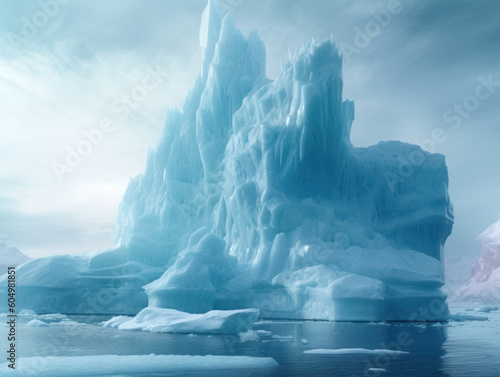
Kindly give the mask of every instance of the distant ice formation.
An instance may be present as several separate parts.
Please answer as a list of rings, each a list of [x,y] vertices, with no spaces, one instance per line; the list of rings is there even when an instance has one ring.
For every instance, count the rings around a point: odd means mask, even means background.
[[[349,142],[355,104],[342,98],[342,59],[331,40],[304,46],[283,66],[281,74],[272,82],[265,75],[266,57],[264,44],[254,31],[247,38],[235,27],[231,14],[225,14],[210,0],[202,18],[200,41],[204,55],[203,66],[181,110],[170,110],[158,144],[149,151],[144,173],[131,180],[120,208],[116,229],[116,246],[109,250],[75,256],[59,256],[32,261],[18,270],[20,288],[19,305],[42,312],[135,314],[147,305],[199,314],[216,309],[259,308],[262,317],[343,320],[444,320],[448,313],[443,292],[443,248],[454,221],[449,197],[447,169],[443,155],[427,153],[417,146],[390,140],[367,148],[356,148]]]
[[[454,296],[454,303],[474,305],[485,305],[500,304],[500,219],[484,231],[477,239],[480,245],[481,254],[472,270],[472,275],[468,282],[459,288]],[[477,310],[486,312],[486,310]]]
[[[8,267],[16,267],[30,260],[28,256],[24,254],[14,247],[9,247],[4,243],[0,243],[0,275],[6,274]]]

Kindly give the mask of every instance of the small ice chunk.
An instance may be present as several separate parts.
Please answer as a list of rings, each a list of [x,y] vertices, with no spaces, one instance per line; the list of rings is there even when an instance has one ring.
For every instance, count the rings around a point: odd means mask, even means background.
[[[263,330],[254,330],[254,332],[260,335],[267,336],[271,336],[272,334],[272,332],[271,331]]]
[[[309,343],[307,339],[301,339],[301,343],[305,345]]]
[[[70,320],[61,320],[63,321],[51,323],[50,325],[61,326],[83,326],[87,324],[83,323],[82,323]]]
[[[20,311],[18,315],[21,316],[35,316],[38,314],[34,311],[29,309],[24,309]]]
[[[255,341],[260,339],[259,335],[254,331],[250,330],[251,331],[243,332],[238,334],[241,340],[244,341]]]
[[[293,341],[293,337],[291,335],[283,336],[277,335],[273,335],[272,338],[276,340],[283,341]]]
[[[31,327],[48,327],[49,325],[48,323],[41,321],[37,319],[34,319],[30,321],[26,324],[26,326]]]
[[[313,354],[336,355],[348,355],[357,354],[378,355],[383,354],[394,355],[409,354],[409,352],[403,351],[384,349],[376,349],[370,350],[372,349],[356,348],[345,348],[343,349],[315,349],[304,351],[305,354]]]

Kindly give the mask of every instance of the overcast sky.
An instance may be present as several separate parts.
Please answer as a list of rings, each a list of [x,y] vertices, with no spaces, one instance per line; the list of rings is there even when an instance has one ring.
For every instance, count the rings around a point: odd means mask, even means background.
[[[158,139],[166,108],[181,105],[200,68],[202,55],[198,40],[201,15],[206,4],[206,0],[106,0],[66,0],[18,1],[0,0],[0,240],[34,257],[99,249],[109,247],[117,210],[130,178],[143,170],[147,149]],[[226,9],[231,8],[236,24],[246,33],[256,28],[268,48],[268,77],[275,78],[280,69],[280,60],[288,61],[288,51],[312,40],[332,37],[344,50],[344,97],[355,101],[356,115],[352,130],[353,145],[363,146],[394,139],[415,143],[431,138],[437,128],[439,137],[434,150],[445,155],[449,168],[451,197],[455,207],[456,225],[447,245],[447,260],[479,253],[474,237],[496,220],[500,211],[500,2],[494,0],[470,1],[395,1],[305,0],[220,0]],[[111,129],[89,155],[76,162],[72,172],[57,170],[64,162],[71,148],[75,149],[89,131],[103,125]],[[360,30],[371,32],[371,37],[359,37]],[[135,96],[136,101],[127,101],[126,97]],[[375,14],[385,14],[378,22]],[[385,23],[377,28],[374,22]]]

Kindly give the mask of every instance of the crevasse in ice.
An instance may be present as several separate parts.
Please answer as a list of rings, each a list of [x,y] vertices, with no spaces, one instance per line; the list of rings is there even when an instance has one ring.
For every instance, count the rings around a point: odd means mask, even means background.
[[[444,156],[426,153],[417,146],[392,141],[365,148],[356,148],[349,142],[355,104],[342,98],[342,59],[331,40],[304,46],[283,66],[281,74],[272,82],[265,75],[265,46],[254,31],[246,39],[236,27],[230,14],[224,15],[214,2],[210,0],[202,18],[200,41],[204,54],[203,66],[181,110],[170,109],[158,145],[149,151],[144,173],[131,180],[120,208],[116,229],[116,246],[109,250],[81,255],[46,258],[30,262],[18,270],[23,306],[37,311],[122,313],[135,314],[146,305],[197,313],[220,309],[259,308],[262,317],[344,320],[422,320],[445,319],[448,313],[443,292],[443,247],[453,225],[452,207],[447,192],[448,179]],[[50,279],[48,274],[64,265],[64,270]]]

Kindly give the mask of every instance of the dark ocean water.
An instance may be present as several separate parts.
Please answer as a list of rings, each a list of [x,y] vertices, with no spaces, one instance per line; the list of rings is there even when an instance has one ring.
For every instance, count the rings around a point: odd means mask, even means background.
[[[136,332],[105,328],[98,325],[111,316],[68,316],[73,324],[44,327],[33,327],[24,325],[32,318],[19,318],[17,351],[19,357],[44,356],[121,355],[146,355],[154,353],[160,355],[236,355],[274,358],[280,366],[271,369],[227,371],[190,374],[176,373],[172,375],[261,376],[462,376],[500,377],[500,311],[483,314],[467,312],[488,317],[488,321],[457,321],[446,323],[362,323],[307,321],[260,321],[254,325],[253,330],[258,330],[258,340],[244,340],[237,336],[195,335]],[[360,348],[371,349],[390,349],[409,353],[367,355],[363,354],[339,355],[308,354],[303,351],[320,348],[333,349]],[[158,374],[154,376],[165,376],[173,374]]]

